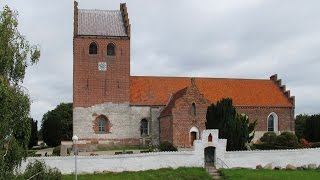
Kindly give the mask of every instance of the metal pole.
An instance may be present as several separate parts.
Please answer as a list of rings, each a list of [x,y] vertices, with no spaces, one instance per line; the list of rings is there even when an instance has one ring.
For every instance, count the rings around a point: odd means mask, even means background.
[[[75,180],[77,180],[77,141],[75,141]]]

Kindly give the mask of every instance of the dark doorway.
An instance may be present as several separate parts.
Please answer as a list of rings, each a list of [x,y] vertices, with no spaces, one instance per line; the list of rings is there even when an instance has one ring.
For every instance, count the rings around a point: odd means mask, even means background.
[[[197,137],[197,133],[196,132],[192,132],[190,133],[191,139],[191,146],[193,146],[194,139],[195,141]]]
[[[205,160],[205,164],[208,165],[214,165],[215,159],[215,147],[208,147],[204,149]]]

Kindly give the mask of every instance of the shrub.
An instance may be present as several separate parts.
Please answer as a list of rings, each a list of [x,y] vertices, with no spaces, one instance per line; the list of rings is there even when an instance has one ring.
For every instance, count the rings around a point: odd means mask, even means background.
[[[268,132],[264,133],[262,137],[261,136],[260,140],[262,143],[274,144],[276,142],[277,136],[275,132]]]
[[[310,116],[306,119],[304,133],[304,138],[311,142],[319,142],[320,140],[320,114],[316,114],[311,116]]]
[[[41,161],[35,160],[37,161],[32,162],[28,164],[24,173],[23,176],[24,179],[41,180],[60,180],[62,179],[62,175],[60,171],[58,169],[54,168],[47,167],[45,163]]]
[[[308,148],[312,147],[312,144],[311,143],[304,139],[300,139],[300,143],[303,147],[304,148]]]
[[[61,146],[58,146],[54,147],[54,148],[52,152],[52,155],[55,156],[60,156],[60,152]]]
[[[159,148],[158,146],[159,150],[160,151],[177,151],[177,148],[173,146],[173,144],[167,141],[160,143]]]
[[[278,137],[274,132],[266,132],[260,139],[261,143],[259,144],[255,144],[256,149],[268,150],[275,149],[292,149],[301,148],[302,146],[298,141],[298,139],[296,135],[290,132],[285,132],[281,133]]]
[[[298,141],[298,139],[296,135],[290,132],[285,132],[281,133],[278,137],[277,135],[276,141],[276,145],[280,146],[284,146],[296,148],[300,148],[301,146]]]
[[[320,142],[315,142],[317,143],[311,143],[311,146],[312,148],[316,148],[320,147]]]

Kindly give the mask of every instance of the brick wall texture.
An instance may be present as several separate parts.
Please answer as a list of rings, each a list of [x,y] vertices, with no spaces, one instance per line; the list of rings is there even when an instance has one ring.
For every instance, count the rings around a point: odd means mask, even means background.
[[[73,86],[73,103],[74,107],[88,107],[97,104],[101,104],[105,102],[122,103],[129,102],[129,98],[130,90],[129,86],[130,66],[130,41],[128,38],[120,39],[94,38],[76,37],[74,39],[74,43]],[[116,46],[116,56],[107,56],[107,43],[114,43]],[[96,42],[98,49],[98,53],[95,55],[89,54],[89,46],[92,42]],[[98,71],[98,62],[107,62],[107,71]]]

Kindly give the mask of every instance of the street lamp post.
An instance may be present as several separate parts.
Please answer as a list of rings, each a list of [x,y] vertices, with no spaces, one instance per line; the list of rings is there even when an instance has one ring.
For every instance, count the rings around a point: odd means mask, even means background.
[[[74,146],[74,150],[75,160],[75,180],[77,180],[77,144],[78,138],[75,134],[72,138]]]

